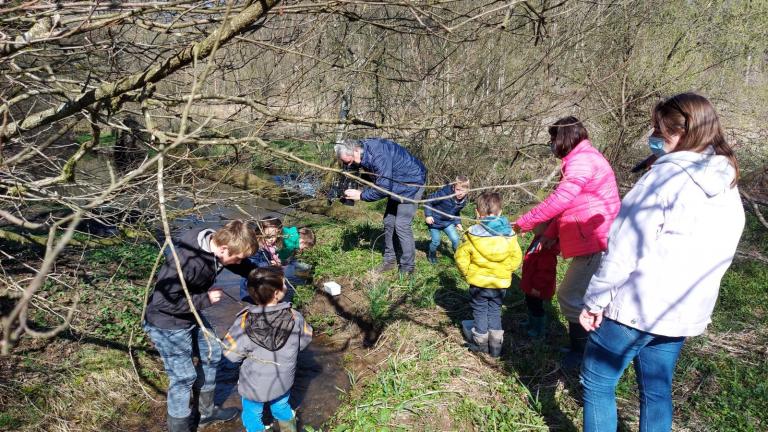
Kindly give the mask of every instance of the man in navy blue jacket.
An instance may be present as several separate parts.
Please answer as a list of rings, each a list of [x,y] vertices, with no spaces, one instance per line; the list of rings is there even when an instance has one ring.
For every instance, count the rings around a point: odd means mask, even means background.
[[[367,173],[373,176],[376,188],[370,187],[363,190],[349,189],[345,191],[345,198],[353,200],[374,201],[388,197],[387,205],[384,216],[385,246],[383,263],[379,270],[384,271],[395,268],[397,263],[394,245],[394,236],[396,232],[402,252],[400,259],[400,271],[404,273],[412,273],[415,265],[415,243],[411,224],[418,205],[412,201],[419,201],[423,194],[427,171],[422,162],[411,154],[404,148],[393,141],[381,138],[371,138],[362,140],[349,140],[335,146],[336,155],[346,165],[358,165]]]

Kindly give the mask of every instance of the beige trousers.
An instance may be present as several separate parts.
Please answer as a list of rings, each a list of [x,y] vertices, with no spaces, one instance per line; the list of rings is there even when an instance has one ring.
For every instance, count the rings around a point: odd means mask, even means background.
[[[592,254],[574,257],[571,261],[563,280],[557,290],[557,297],[561,312],[569,322],[575,323],[579,323],[579,316],[584,306],[583,298],[590,281],[593,275],[597,270],[600,264],[602,256],[602,252]]]

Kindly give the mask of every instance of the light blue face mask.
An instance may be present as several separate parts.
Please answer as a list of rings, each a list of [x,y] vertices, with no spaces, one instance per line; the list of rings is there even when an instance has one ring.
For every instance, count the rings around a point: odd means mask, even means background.
[[[648,145],[653,154],[659,157],[663,156],[666,153],[664,149],[664,139],[660,137],[653,136],[649,136],[648,141]]]

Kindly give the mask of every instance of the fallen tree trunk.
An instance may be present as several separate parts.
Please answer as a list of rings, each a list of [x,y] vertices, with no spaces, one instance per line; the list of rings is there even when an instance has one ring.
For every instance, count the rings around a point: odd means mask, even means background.
[[[245,170],[230,168],[222,168],[213,164],[202,161],[189,161],[195,166],[197,174],[212,181],[219,182],[253,193],[262,198],[277,202],[291,208],[316,215],[321,215],[341,220],[348,219],[356,219],[362,217],[362,212],[351,206],[345,206],[336,201],[332,205],[328,205],[327,200],[323,198],[310,198],[296,194],[292,194],[276,184],[260,177]]]

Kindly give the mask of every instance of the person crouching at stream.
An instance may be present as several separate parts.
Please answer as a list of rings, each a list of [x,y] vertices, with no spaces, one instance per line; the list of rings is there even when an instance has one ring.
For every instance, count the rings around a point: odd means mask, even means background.
[[[169,382],[167,397],[167,420],[169,432],[187,432],[195,429],[190,405],[193,387],[199,391],[198,409],[200,417],[198,429],[215,422],[231,420],[237,416],[238,409],[223,409],[214,405],[214,391],[217,366],[221,358],[221,348],[211,325],[204,317],[200,316],[204,329],[199,326],[186,295],[173,257],[169,256],[157,273],[156,283],[148,301],[143,327],[160,353]],[[255,252],[257,245],[252,231],[244,221],[234,220],[218,230],[206,229],[195,229],[187,231],[174,241],[174,246],[191,302],[198,311],[219,302],[223,291],[211,288],[218,273],[225,267],[237,274],[247,276],[255,266],[242,260]],[[198,352],[200,377],[193,361],[194,352]]]
[[[511,283],[512,272],[521,264],[522,253],[516,237],[507,219],[501,216],[501,201],[499,193],[485,192],[479,196],[476,202],[476,214],[481,223],[471,226],[465,236],[465,241],[461,243],[455,254],[456,265],[469,285],[474,321],[462,321],[462,331],[469,344],[472,351],[488,353],[493,357],[500,357],[504,334],[501,323],[501,310],[502,300]]]
[[[301,227],[291,226],[282,228],[282,242],[283,246],[278,251],[278,256],[281,262],[285,277],[288,282],[288,291],[283,301],[287,302],[291,302],[295,294],[295,287],[306,283],[297,273],[298,262],[295,256],[315,246],[316,238],[314,231],[307,227]]]
[[[278,254],[278,247],[282,247],[282,242],[281,235],[283,227],[282,221],[278,218],[274,217],[267,217],[258,220],[253,228],[253,231],[258,243],[258,249],[246,260],[256,267],[262,268],[281,265],[281,261]],[[247,275],[241,280],[240,289],[240,299],[245,302],[253,303],[248,291],[247,284]]]
[[[289,404],[290,391],[294,382],[299,352],[307,347],[312,339],[313,331],[300,312],[292,309],[290,303],[281,302],[286,293],[284,274],[280,267],[257,268],[248,275],[248,291],[255,304],[248,306],[237,315],[234,323],[225,337],[226,348],[224,355],[232,362],[243,362],[238,380],[238,391],[242,398],[242,422],[247,432],[266,431],[262,418],[264,404],[269,404],[272,415],[277,421],[281,432],[297,432],[297,421]]]

